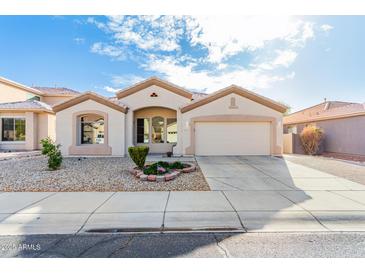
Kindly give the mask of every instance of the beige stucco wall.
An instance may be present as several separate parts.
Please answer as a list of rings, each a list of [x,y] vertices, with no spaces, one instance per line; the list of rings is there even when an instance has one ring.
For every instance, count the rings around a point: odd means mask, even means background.
[[[0,103],[14,102],[26,100],[38,95],[36,95],[19,88],[5,84],[0,82]]]
[[[177,111],[177,120],[179,124],[181,114],[178,108],[190,102],[190,99],[176,94],[172,92],[158,86],[153,85],[148,87],[126,97],[120,99],[121,102],[127,106],[128,106],[129,110],[126,116],[126,148],[134,145],[134,137],[133,139],[134,131],[134,111],[140,109],[148,107],[163,107],[172,109]],[[178,123],[178,146],[173,148],[175,149],[180,146],[179,141],[180,132]],[[150,97],[150,94],[154,92],[159,96],[157,97]]]
[[[293,152],[293,134],[291,133],[285,133],[283,136],[283,153],[288,154],[292,154]]]
[[[46,103],[50,105],[54,105],[70,99],[74,97],[75,96],[44,96],[41,100],[41,101]]]
[[[304,152],[300,144],[299,135],[303,129],[307,124],[311,124],[321,128],[324,130],[325,135],[323,143],[323,147],[324,151],[329,152],[341,153],[359,155],[365,155],[365,144],[364,140],[365,124],[365,115],[361,116],[358,116],[343,118],[328,120],[312,122],[297,124],[297,137],[298,141],[293,144],[294,153],[304,153]],[[284,126],[286,131],[288,126]]]
[[[69,149],[73,144],[73,125],[75,124],[73,121],[75,113],[83,112],[85,111],[91,113],[94,111],[98,111],[106,113],[108,117],[108,145],[111,147],[113,156],[125,156],[125,114],[102,104],[96,102],[92,100],[88,100],[81,103],[68,108],[63,110],[56,113],[56,142],[62,145],[61,148],[63,155],[68,156],[69,154]]]
[[[40,141],[41,140],[48,137],[55,141],[56,139],[56,116],[53,114],[45,113],[41,113],[39,114],[38,115],[38,146],[39,150],[41,148]]]
[[[197,117],[213,115],[245,115],[258,116],[273,117],[276,122],[276,147],[280,148],[280,153],[276,152],[275,154],[280,154],[282,150],[283,138],[282,113],[279,112],[260,104],[243,97],[236,94],[230,94],[202,106],[189,111],[182,114],[181,124],[181,128],[178,142],[180,142],[179,150],[173,152],[177,154],[185,154],[187,148],[191,146],[191,136],[190,127],[191,119]],[[230,108],[232,96],[235,100],[237,108]]]
[[[25,113],[26,119],[26,150],[33,150],[38,148],[38,114],[33,112],[27,112]]]
[[[134,114],[135,118],[151,118],[157,116],[159,116],[171,118],[176,118],[176,111],[170,109],[158,107],[149,107],[151,108],[146,108],[137,110]]]

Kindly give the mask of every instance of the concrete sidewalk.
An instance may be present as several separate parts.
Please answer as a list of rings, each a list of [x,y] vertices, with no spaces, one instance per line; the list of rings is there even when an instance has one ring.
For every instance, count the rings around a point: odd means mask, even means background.
[[[301,191],[211,191],[207,192],[141,192],[105,193],[0,193],[0,235],[55,234],[66,234],[83,233],[88,230],[134,228],[144,228],[156,231],[190,229],[213,229],[246,231],[274,232],[291,231],[295,232],[306,231],[365,231],[365,207],[363,203],[365,192],[343,191],[312,191],[305,194]],[[310,195],[311,199],[303,200],[302,195]]]

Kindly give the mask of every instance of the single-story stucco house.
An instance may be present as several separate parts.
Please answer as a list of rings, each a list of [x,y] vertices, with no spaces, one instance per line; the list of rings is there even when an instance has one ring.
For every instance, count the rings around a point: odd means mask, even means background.
[[[307,108],[284,117],[284,153],[303,153],[299,139],[299,135],[305,126],[312,124],[317,126],[323,129],[325,133],[323,148],[324,152],[340,154],[357,155],[365,155],[365,104],[361,103],[356,103],[336,101],[325,101],[317,105]]]
[[[67,99],[48,107],[47,110],[55,116],[55,134],[56,142],[60,144],[63,155],[68,156],[90,155],[95,156],[126,156],[128,147],[142,145],[149,146],[151,153],[165,153],[171,151],[176,155],[278,155],[282,154],[283,134],[282,116],[286,110],[286,106],[240,87],[233,85],[208,95],[195,93],[155,77],[154,76],[118,92],[115,97],[111,98],[104,97],[93,92],[87,92],[71,96]],[[31,100],[25,101],[30,104],[46,104],[42,99],[37,102]],[[4,111],[4,104],[0,104],[0,116],[5,118]],[[7,142],[1,139],[0,149]],[[30,138],[26,130],[25,139]]]

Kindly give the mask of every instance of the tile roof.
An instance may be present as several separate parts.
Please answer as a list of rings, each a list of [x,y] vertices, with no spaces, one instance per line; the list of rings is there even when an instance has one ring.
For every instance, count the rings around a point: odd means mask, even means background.
[[[105,97],[110,101],[113,102],[113,103],[125,108],[127,108],[127,105],[123,104],[117,97],[108,97],[110,98]]]
[[[0,106],[0,110],[43,110],[45,111],[52,112],[52,107],[46,103],[35,100],[29,100],[25,101],[22,101],[6,103],[1,103]]]
[[[32,87],[35,89],[39,90],[47,96],[67,95],[78,95],[81,93],[79,92],[68,88],[62,87]]]
[[[327,101],[320,104],[307,108],[284,117],[284,124],[291,124],[307,122],[321,120],[325,120],[337,118],[343,116],[347,116],[358,115],[363,113],[365,116],[365,104],[359,103],[346,102],[336,101]]]

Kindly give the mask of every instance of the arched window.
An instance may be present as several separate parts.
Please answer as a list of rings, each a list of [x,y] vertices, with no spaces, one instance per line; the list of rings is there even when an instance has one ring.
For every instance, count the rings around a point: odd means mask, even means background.
[[[103,116],[96,114],[88,114],[80,116],[80,144],[104,144],[104,120]]]
[[[164,143],[164,118],[159,116],[152,118],[152,142],[155,143]]]

